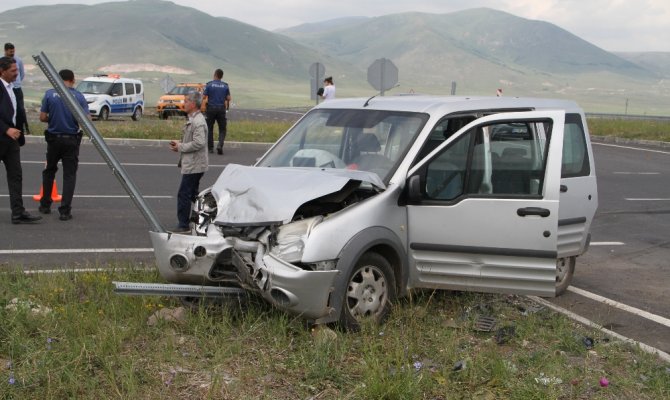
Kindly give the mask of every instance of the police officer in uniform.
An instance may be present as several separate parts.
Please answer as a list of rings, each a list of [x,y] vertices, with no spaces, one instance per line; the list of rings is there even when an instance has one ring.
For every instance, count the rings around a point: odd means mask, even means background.
[[[65,221],[72,219],[71,208],[76,182],[76,174],[78,167],[78,161],[79,149],[82,136],[80,132],[78,123],[64,102],[54,89],[49,89],[43,98],[40,113],[40,121],[49,123],[44,135],[47,143],[46,167],[43,171],[42,193],[43,195],[40,201],[39,211],[45,215],[51,212],[53,182],[58,168],[58,162],[61,161],[63,168],[63,190],[61,204],[59,208],[60,220]],[[64,68],[58,73],[81,107],[85,115],[90,117],[89,110],[85,97],[74,88],[75,79],[73,71]]]
[[[213,153],[214,139],[213,128],[215,121],[218,125],[219,136],[218,140],[217,151],[219,155],[223,154],[223,147],[227,129],[227,125],[226,112],[229,108],[231,97],[229,85],[221,80],[224,74],[222,69],[216,69],[214,73],[213,80],[207,83],[203,93],[207,100],[206,117],[208,132],[208,147],[209,153]]]

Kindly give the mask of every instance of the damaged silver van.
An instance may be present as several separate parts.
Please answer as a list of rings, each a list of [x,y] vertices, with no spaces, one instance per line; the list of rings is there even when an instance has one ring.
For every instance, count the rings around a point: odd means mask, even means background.
[[[344,327],[354,327],[364,318],[384,319],[394,299],[415,288],[510,293],[554,296],[566,290],[573,276],[576,257],[588,250],[590,228],[598,203],[593,156],[584,113],[574,102],[546,98],[394,96],[326,101],[308,112],[253,166],[228,165],[213,186],[203,191],[195,203],[192,234],[150,233],[161,275],[171,283],[240,287],[258,294],[281,309],[318,323],[340,322]]]

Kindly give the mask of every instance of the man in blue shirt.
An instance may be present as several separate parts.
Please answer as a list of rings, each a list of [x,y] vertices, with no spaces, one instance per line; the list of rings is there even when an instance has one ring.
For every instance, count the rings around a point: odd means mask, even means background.
[[[213,153],[214,139],[213,127],[215,122],[218,124],[219,135],[217,149],[219,155],[223,154],[223,147],[225,138],[227,131],[227,125],[226,112],[229,108],[231,97],[229,85],[221,80],[224,74],[221,69],[216,69],[214,73],[213,80],[207,83],[203,93],[207,100],[206,116],[208,131],[208,147],[209,153]]]
[[[46,167],[43,172],[42,191],[43,195],[40,201],[39,211],[44,214],[49,214],[51,210],[53,181],[58,168],[59,159],[63,166],[63,190],[61,204],[59,208],[60,220],[65,221],[72,219],[71,210],[71,205],[76,183],[76,174],[78,166],[79,148],[82,136],[79,129],[79,124],[65,103],[54,89],[49,89],[43,98],[40,113],[40,121],[49,123],[45,133],[45,139],[47,143]],[[64,69],[58,73],[81,107],[85,115],[90,118],[89,110],[85,97],[74,88],[75,78],[72,70]]]

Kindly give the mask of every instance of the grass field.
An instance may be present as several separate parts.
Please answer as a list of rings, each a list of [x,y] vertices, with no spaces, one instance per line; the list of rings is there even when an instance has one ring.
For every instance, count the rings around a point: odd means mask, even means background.
[[[157,273],[144,270],[128,270],[128,265],[115,265],[105,272],[25,275],[22,271],[2,273],[0,290],[0,399],[21,399],[377,399],[670,399],[670,369],[655,358],[629,345],[605,338],[597,331],[587,329],[546,309],[535,309],[532,302],[524,297],[423,291],[395,304],[391,318],[382,326],[365,325],[359,333],[347,333],[323,327],[313,328],[256,300],[190,308],[179,314],[180,301],[158,297],[130,297],[113,294],[111,281],[160,281]],[[490,333],[475,329],[478,316],[493,316],[498,322]],[[173,314],[174,320],[160,319],[153,326],[148,323],[158,310]]]

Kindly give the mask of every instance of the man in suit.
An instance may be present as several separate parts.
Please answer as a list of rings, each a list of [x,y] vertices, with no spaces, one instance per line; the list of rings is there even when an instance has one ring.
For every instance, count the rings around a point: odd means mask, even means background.
[[[18,68],[14,59],[7,56],[0,58],[0,160],[5,164],[10,202],[12,214],[11,219],[12,224],[33,223],[41,219],[41,216],[33,216],[24,209],[22,198],[22,170],[20,156],[20,147],[26,142],[21,130],[17,129],[17,103],[12,83],[18,75]]]

